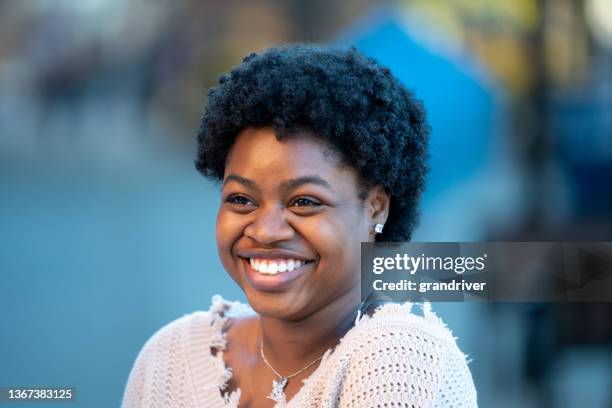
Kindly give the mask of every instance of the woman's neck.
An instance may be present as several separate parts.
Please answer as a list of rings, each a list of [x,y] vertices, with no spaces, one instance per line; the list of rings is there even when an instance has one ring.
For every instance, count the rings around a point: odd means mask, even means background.
[[[297,321],[288,321],[272,318],[260,317],[261,329],[259,340],[263,338],[264,353],[270,362],[278,372],[288,375],[302,368],[313,360],[319,357],[328,349],[336,345],[341,337],[353,326],[355,320],[360,297],[359,291],[351,290],[338,298],[333,302],[321,308],[304,318]]]

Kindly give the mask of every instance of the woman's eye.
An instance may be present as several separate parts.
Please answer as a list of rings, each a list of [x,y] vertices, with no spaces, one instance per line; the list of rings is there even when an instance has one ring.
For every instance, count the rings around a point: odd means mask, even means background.
[[[254,205],[254,204],[251,200],[246,197],[239,195],[231,195],[233,196],[229,196],[226,200],[226,202],[233,204],[244,205]]]
[[[302,197],[293,201],[291,205],[293,207],[316,206],[320,205],[320,203],[310,199],[308,198]]]

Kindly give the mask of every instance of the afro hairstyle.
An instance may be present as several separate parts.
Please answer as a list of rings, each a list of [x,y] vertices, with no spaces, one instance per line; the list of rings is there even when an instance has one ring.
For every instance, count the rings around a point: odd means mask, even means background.
[[[356,169],[360,177],[361,191],[360,198],[364,200],[366,189],[379,183],[390,196],[389,214],[383,233],[376,236],[376,241],[389,242],[409,241],[418,220],[418,200],[425,186],[427,170],[429,130],[423,106],[392,74],[373,59],[363,56],[354,48],[343,50],[308,44],[295,44],[270,48],[261,54],[253,53],[244,58],[240,65],[220,77],[218,85],[210,89],[198,133],[198,154],[195,163],[197,170],[214,181],[222,182],[227,156],[239,132],[246,128],[272,127],[279,140],[306,129],[327,143],[343,162]]]

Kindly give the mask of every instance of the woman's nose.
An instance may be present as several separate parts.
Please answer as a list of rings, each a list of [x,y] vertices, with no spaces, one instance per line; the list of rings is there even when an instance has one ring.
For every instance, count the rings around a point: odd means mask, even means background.
[[[278,241],[291,240],[294,234],[294,230],[286,221],[284,217],[283,210],[279,205],[272,208],[268,208],[260,207],[255,215],[255,219],[245,229],[244,234],[261,244],[271,244]]]

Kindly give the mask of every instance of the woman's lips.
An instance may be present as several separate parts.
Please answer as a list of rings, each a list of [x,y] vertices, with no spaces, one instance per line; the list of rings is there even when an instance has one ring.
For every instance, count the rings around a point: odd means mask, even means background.
[[[249,259],[245,258],[241,258],[245,269],[247,279],[249,282],[255,289],[263,291],[275,291],[283,289],[306,272],[310,270],[316,262],[313,261],[308,261],[299,267],[294,269],[291,271],[279,272],[272,274],[259,272],[252,267]]]

